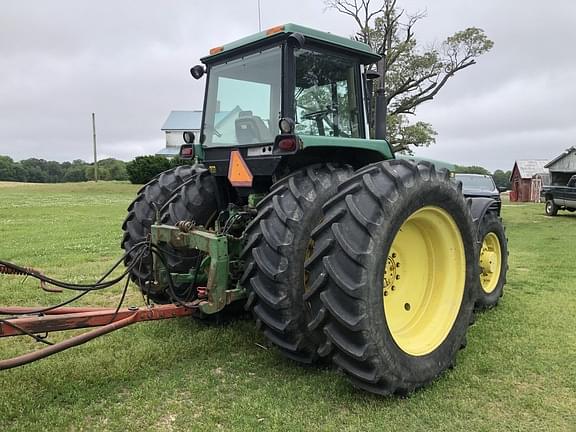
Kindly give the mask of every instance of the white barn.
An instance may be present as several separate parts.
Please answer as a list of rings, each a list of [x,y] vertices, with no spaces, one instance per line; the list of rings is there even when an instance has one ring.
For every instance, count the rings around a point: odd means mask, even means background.
[[[195,142],[199,142],[202,117],[202,111],[197,110],[195,111],[172,111],[169,115],[161,129],[165,133],[166,143],[166,147],[156,152],[156,155],[161,156],[172,157],[177,156],[181,145],[185,144],[182,135],[184,131],[190,131],[194,132],[195,138]]]
[[[178,156],[181,145],[185,144],[183,137],[183,132],[188,131],[192,131],[195,136],[195,143],[200,143],[200,132],[202,120],[202,111],[198,110],[194,111],[172,111],[169,115],[161,129],[165,132],[166,142],[166,147],[156,152],[156,156],[174,157]],[[219,140],[222,142],[235,142],[235,120],[241,110],[237,105],[233,110],[215,113],[215,129],[219,131]]]

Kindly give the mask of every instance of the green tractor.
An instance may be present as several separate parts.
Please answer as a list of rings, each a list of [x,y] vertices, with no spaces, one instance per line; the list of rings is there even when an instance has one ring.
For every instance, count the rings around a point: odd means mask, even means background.
[[[465,345],[466,330],[473,319],[475,305],[487,305],[481,299],[489,294],[479,275],[501,281],[506,271],[506,255],[501,249],[480,260],[482,220],[495,212],[492,199],[465,199],[460,188],[451,181],[449,171],[429,162],[396,158],[384,136],[370,137],[370,124],[383,122],[381,104],[372,104],[369,66],[381,59],[366,44],[289,23],[211,50],[191,72],[195,79],[207,75],[201,135],[197,143],[192,133],[185,133],[179,156],[195,162],[165,172],[143,187],[128,210],[122,246],[128,253],[143,242],[150,241],[150,253],[130,274],[144,295],[155,303],[190,304],[200,317],[221,314],[240,304],[252,313],[265,336],[284,355],[303,364],[329,359],[358,387],[377,394],[406,394],[431,382],[454,363],[458,351]],[[126,265],[140,257],[127,254]],[[370,106],[377,105],[372,123]]]

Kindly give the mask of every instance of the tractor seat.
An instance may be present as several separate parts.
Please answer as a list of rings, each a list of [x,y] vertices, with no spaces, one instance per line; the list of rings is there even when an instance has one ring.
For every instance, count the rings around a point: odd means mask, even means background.
[[[253,115],[252,111],[241,111],[238,116],[235,122],[235,127],[237,142],[241,144],[265,143],[273,141],[270,131],[263,120],[258,116]]]

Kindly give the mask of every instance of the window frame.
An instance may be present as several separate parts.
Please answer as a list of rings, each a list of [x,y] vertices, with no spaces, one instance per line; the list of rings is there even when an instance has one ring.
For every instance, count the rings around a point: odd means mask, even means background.
[[[296,79],[296,61],[295,50],[301,49],[318,53],[342,58],[354,64],[354,75],[356,99],[356,107],[358,114],[358,137],[353,137],[353,139],[366,139],[366,115],[363,101],[364,95],[361,70],[361,65],[358,59],[339,50],[326,48],[308,41],[302,48],[293,47],[289,43],[285,47],[285,64],[284,75],[286,78],[282,80],[286,85],[286,93],[283,89],[283,99],[284,103],[281,115],[296,119],[295,95],[296,87],[295,83]],[[339,136],[334,136],[331,138],[340,139],[348,139],[350,138]]]
[[[260,46],[249,50],[241,51],[234,55],[228,56],[217,61],[206,64],[206,82],[204,90],[204,95],[200,135],[200,144],[205,148],[247,147],[257,145],[267,144],[269,143],[249,144],[224,144],[220,143],[216,144],[212,143],[209,145],[205,144],[206,138],[204,130],[206,119],[207,107],[210,85],[212,77],[212,69],[215,67],[247,57],[277,48],[280,48],[281,63],[280,70],[280,117],[284,117],[285,79],[285,69],[286,43],[284,40],[274,44]]]

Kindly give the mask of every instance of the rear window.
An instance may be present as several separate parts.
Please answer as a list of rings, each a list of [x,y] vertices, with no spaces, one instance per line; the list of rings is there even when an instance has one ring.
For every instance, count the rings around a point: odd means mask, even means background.
[[[465,189],[484,190],[491,191],[495,189],[495,185],[492,178],[487,176],[481,176],[461,174],[455,174],[455,179],[462,182],[462,184]]]

